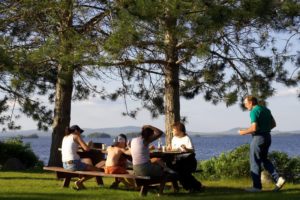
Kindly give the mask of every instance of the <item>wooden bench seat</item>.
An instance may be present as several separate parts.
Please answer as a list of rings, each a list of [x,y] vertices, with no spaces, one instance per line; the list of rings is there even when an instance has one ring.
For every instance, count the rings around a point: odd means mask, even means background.
[[[53,171],[56,173],[56,177],[59,178],[64,178],[63,182],[62,187],[68,187],[70,183],[70,181],[72,177],[86,176],[92,176],[96,177],[97,184],[99,185],[103,185],[103,182],[102,177],[126,178],[135,179],[137,186],[141,187],[140,191],[140,195],[144,195],[143,196],[147,195],[148,190],[150,185],[153,184],[158,184],[163,183],[159,186],[164,188],[165,183],[166,182],[162,183],[162,177],[139,176],[132,174],[106,174],[102,171],[73,171],[67,170],[61,167],[54,167],[48,166],[50,167],[45,167],[42,169],[49,171]],[[171,182],[172,184],[173,191],[178,190],[178,186],[177,181],[174,177],[168,176],[167,175],[166,180],[167,182]]]

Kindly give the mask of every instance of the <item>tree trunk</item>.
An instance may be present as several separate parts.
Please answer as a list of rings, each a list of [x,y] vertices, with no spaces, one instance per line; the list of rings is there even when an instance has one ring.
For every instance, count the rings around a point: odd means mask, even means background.
[[[71,109],[71,104],[73,85],[73,70],[66,70],[61,66],[59,66],[59,74],[58,79],[56,85],[56,96],[55,101],[54,116],[52,136],[52,140],[50,152],[50,156],[48,164],[50,166],[62,166],[61,153],[57,148],[61,148],[62,140],[65,134],[65,129],[67,125],[68,127],[70,123]]]
[[[50,166],[62,166],[61,152],[57,151],[61,146],[63,138],[65,134],[65,127],[70,125],[71,111],[72,94],[73,88],[73,84],[74,64],[71,55],[73,51],[72,38],[70,38],[70,34],[72,30],[73,20],[73,0],[65,0],[61,2],[62,13],[60,12],[58,27],[59,31],[59,36],[61,47],[61,52],[62,59],[58,67],[58,76],[56,86],[56,93],[54,113],[54,117],[52,135],[52,140],[50,152],[50,156],[48,164]],[[66,59],[67,57],[71,57],[67,60]]]
[[[177,65],[172,65],[165,68],[165,75],[166,73],[165,82],[165,102],[166,100],[165,107],[165,119],[166,139],[166,145],[170,144],[173,136],[172,133],[172,124],[173,124],[180,121],[180,107],[179,92],[179,88],[178,73],[179,69]]]
[[[176,37],[174,35],[176,24],[176,19],[168,17],[167,13],[166,22],[167,27],[165,35],[165,43],[166,47],[165,60],[169,63],[164,67],[165,77],[165,117],[166,141],[166,145],[171,144],[172,134],[172,124],[180,121],[180,114],[179,79],[179,65],[175,63],[178,59],[178,55],[176,47],[177,41]]]

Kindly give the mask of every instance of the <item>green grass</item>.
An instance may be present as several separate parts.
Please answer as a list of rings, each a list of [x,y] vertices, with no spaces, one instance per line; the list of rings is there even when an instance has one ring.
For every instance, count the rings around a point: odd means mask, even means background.
[[[242,180],[201,181],[207,188],[205,192],[201,193],[194,193],[190,194],[182,189],[177,193],[173,193],[168,185],[166,188],[164,196],[160,197],[157,197],[157,191],[151,190],[146,197],[139,197],[138,191],[126,191],[122,185],[119,189],[108,189],[113,180],[112,178],[104,178],[104,186],[98,186],[93,178],[85,183],[86,190],[77,191],[73,189],[73,182],[71,183],[69,188],[61,188],[62,180],[56,180],[54,173],[38,172],[0,172],[0,200],[39,200],[43,199],[48,200],[52,199],[59,200],[68,200],[85,199],[89,200],[104,199],[115,200],[128,199],[171,199],[173,200],[180,199],[184,200],[189,199],[214,200],[244,200],[248,199],[255,200],[300,200],[300,184],[291,184],[287,183],[281,191],[277,192],[272,192],[274,185],[270,184],[264,186],[262,193],[250,193],[244,192],[244,187],[251,187],[251,180],[241,179]]]

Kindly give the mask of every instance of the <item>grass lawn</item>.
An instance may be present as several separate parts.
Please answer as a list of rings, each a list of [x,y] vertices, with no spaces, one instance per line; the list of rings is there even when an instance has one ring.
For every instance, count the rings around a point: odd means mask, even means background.
[[[105,177],[104,180],[104,186],[98,186],[93,178],[85,183],[86,190],[77,191],[71,188],[75,184],[71,183],[69,188],[61,188],[62,180],[57,180],[54,173],[44,172],[0,172],[0,200],[40,200],[44,199],[67,200],[85,199],[89,200],[104,199],[114,200],[131,199],[178,199],[187,200],[191,199],[212,200],[220,199],[221,200],[244,200],[248,199],[259,200],[300,200],[300,184],[286,184],[280,192],[272,192],[274,184],[264,185],[263,192],[259,193],[250,193],[244,192],[244,187],[251,187],[251,180],[244,180],[201,181],[206,187],[206,191],[202,193],[188,193],[182,189],[177,193],[172,193],[170,186],[165,187],[165,196],[157,197],[157,190],[151,190],[146,197],[139,197],[138,191],[128,191],[122,186],[118,189],[108,189],[109,186],[114,179]]]

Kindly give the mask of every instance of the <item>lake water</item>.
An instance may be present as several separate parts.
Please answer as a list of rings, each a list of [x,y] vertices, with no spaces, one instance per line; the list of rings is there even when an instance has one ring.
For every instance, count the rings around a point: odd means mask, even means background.
[[[220,153],[235,149],[239,146],[245,144],[250,144],[251,140],[251,136],[220,136],[216,137],[193,137],[192,140],[195,147],[197,160],[205,160],[209,159],[214,156],[218,156]],[[269,151],[279,151],[287,153],[289,156],[293,157],[300,154],[300,135],[294,135],[290,136],[272,136],[272,144]],[[34,153],[43,161],[46,166],[48,162],[51,143],[51,138],[39,138],[37,139],[23,139],[23,144],[29,142]],[[107,145],[111,145],[113,139],[109,138],[100,138],[96,139],[91,139],[95,142],[101,142]],[[83,138],[85,141],[89,141],[90,139]],[[0,138],[1,141],[5,140],[4,138]],[[164,139],[163,142],[164,145]]]

